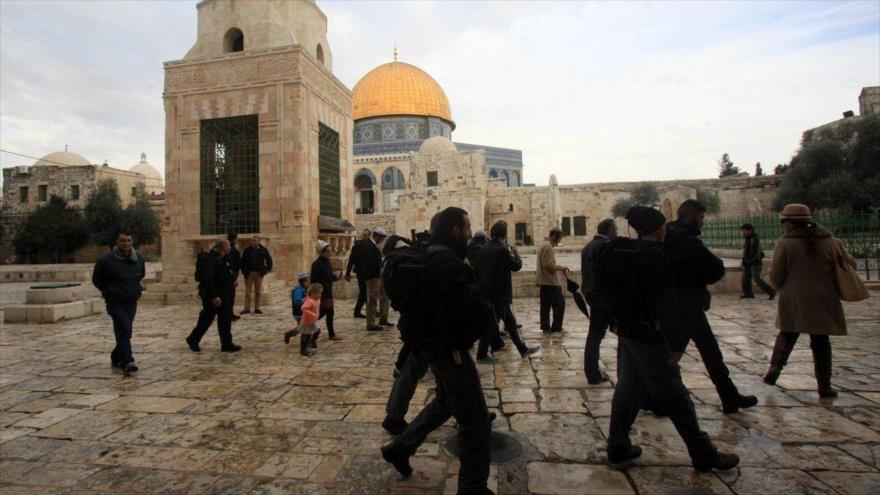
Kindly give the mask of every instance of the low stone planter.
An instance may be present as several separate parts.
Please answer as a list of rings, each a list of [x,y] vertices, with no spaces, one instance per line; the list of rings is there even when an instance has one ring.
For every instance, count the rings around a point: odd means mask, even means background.
[[[44,304],[63,303],[81,300],[81,284],[75,283],[66,283],[64,284],[59,284],[35,286],[30,287],[26,292],[26,304]]]
[[[98,298],[82,299],[81,284],[75,283],[31,286],[26,292],[26,304],[10,306],[5,309],[3,317],[5,322],[49,323],[78,318],[101,312],[103,308],[102,299]]]

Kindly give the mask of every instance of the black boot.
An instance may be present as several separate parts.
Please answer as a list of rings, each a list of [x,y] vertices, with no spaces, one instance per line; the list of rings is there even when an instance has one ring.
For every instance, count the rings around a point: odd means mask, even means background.
[[[833,398],[838,396],[838,392],[831,386],[832,366],[832,356],[830,340],[827,337],[823,339],[811,338],[811,345],[814,361],[814,369],[818,387],[817,390],[820,398]]]
[[[311,340],[311,335],[301,334],[300,337],[300,354],[304,356],[310,356],[309,349],[309,344]]]
[[[413,470],[409,462],[409,455],[404,455],[393,448],[393,444],[389,444],[381,448],[382,457],[386,461],[392,464],[397,471],[405,478],[411,477]]]
[[[787,338],[785,333],[781,332],[777,335],[771,357],[770,367],[762,380],[769,385],[775,385],[778,378],[783,368],[787,362],[788,358],[794,347],[794,343]]]
[[[734,454],[716,452],[709,460],[693,464],[694,469],[698,471],[709,471],[713,469],[722,470],[727,470],[736,467],[739,463],[739,457]]]
[[[725,414],[729,414],[737,412],[741,409],[751,408],[759,403],[757,397],[752,395],[746,396],[740,394],[737,391],[729,395],[722,397],[722,409]]]

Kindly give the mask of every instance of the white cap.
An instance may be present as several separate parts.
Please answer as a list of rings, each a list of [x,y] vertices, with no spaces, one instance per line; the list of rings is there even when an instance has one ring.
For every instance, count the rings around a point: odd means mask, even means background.
[[[379,227],[373,230],[373,234],[376,235],[384,237],[387,237],[387,235],[384,229],[384,228]]]

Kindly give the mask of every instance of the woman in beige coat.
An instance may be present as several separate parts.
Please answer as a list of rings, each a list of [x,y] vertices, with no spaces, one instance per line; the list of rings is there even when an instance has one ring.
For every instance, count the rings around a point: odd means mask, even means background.
[[[815,223],[807,206],[800,204],[790,204],[785,206],[781,216],[782,227],[785,232],[775,248],[769,276],[772,284],[779,292],[778,309],[776,324],[780,331],[776,338],[769,369],[764,378],[765,384],[775,384],[800,334],[809,333],[819,396],[824,398],[837,396],[837,392],[831,387],[832,361],[830,335],[846,335],[846,323],[835,279],[836,246],[843,253],[847,262],[854,266],[854,262],[844,249],[842,243],[829,232]]]

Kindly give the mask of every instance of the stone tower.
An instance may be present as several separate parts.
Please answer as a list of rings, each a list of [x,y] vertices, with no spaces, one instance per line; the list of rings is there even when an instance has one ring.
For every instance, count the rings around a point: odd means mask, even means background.
[[[326,37],[327,19],[313,0],[204,0],[198,3],[198,39],[183,59],[165,63],[164,103],[166,118],[166,200],[162,231],[163,283],[191,283],[195,253],[234,230],[242,243],[260,234],[275,259],[275,279],[290,280],[312,262],[318,237],[345,250],[348,236],[339,228],[352,218],[352,107],[350,91],[332,74],[332,56]]]

